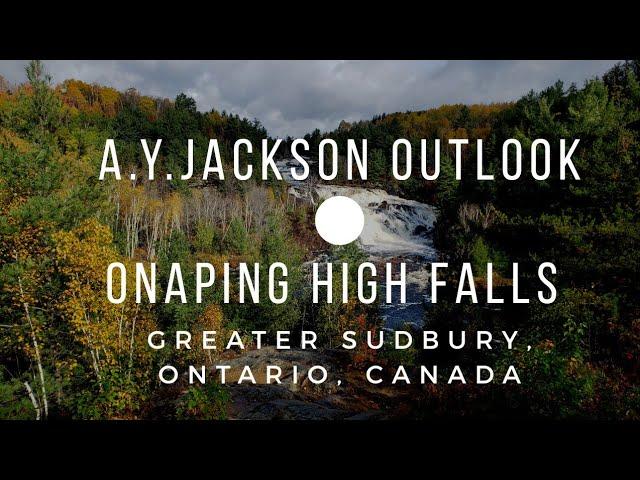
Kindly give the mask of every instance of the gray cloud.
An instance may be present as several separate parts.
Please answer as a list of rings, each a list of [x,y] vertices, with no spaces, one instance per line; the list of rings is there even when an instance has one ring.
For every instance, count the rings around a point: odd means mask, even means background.
[[[46,65],[56,83],[71,78],[112,86],[121,90],[135,86],[142,94],[173,98],[182,91],[194,97],[200,110],[225,110],[251,118],[258,118],[273,136],[299,136],[316,128],[327,130],[335,128],[342,119],[350,121],[369,118],[380,113],[430,108],[446,103],[484,103],[514,100],[531,90],[541,90],[559,79],[567,83],[582,84],[586,79],[601,75],[616,62],[611,60],[596,61],[46,61]],[[0,61],[0,74],[13,83],[24,81],[24,61]]]

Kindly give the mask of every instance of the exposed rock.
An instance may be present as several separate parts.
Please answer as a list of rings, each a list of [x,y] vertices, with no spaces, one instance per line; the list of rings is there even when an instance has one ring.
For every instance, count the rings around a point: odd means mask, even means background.
[[[327,365],[333,363],[330,354],[313,350],[278,350],[274,347],[270,346],[257,350],[252,350],[226,362],[231,367],[226,374],[226,381],[230,383],[237,382],[245,366],[249,366],[258,384],[266,385],[267,366],[271,365],[280,367],[283,373],[281,379],[282,384],[292,391],[305,390],[315,394],[325,394],[335,392],[338,379],[334,370]],[[327,380],[319,385],[315,385],[307,379],[308,370],[316,365],[327,366],[328,374]],[[293,383],[293,364],[297,367],[298,382]]]
[[[432,233],[432,229],[424,225],[420,225],[416,226],[413,232],[413,235],[417,235],[426,237],[428,236]]]
[[[238,419],[259,420],[333,420],[345,418],[347,412],[326,407],[317,403],[307,402],[300,400],[292,400],[279,399],[259,404],[249,411],[241,412],[237,417]]]
[[[383,412],[378,410],[376,411],[368,411],[359,413],[345,418],[347,420],[361,420],[359,421],[368,420],[377,420],[387,418]]]
[[[226,375],[227,384],[231,395],[230,419],[258,419],[327,420],[344,419],[361,420],[397,417],[397,405],[411,401],[411,391],[390,387],[369,384],[364,378],[364,367],[355,367],[350,364],[352,358],[347,351],[335,350],[277,350],[273,347],[265,347],[259,350],[247,351],[233,358],[225,359],[225,363],[231,366]],[[328,380],[320,385],[313,385],[305,375],[313,365],[323,365],[328,371]],[[266,365],[278,365],[282,370],[281,384],[266,384]],[[244,366],[249,366],[258,384],[237,383]],[[292,372],[294,363],[298,369],[298,383],[292,382]]]

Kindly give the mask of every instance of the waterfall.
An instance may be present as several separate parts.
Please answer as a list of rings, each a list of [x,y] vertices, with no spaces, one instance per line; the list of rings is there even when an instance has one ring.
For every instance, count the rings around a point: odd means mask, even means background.
[[[357,242],[373,263],[380,263],[396,260],[407,263],[407,290],[406,303],[402,304],[395,298],[392,304],[381,304],[381,314],[387,328],[393,329],[402,327],[405,323],[422,326],[424,322],[424,310],[425,302],[428,298],[427,286],[428,276],[427,264],[436,258],[432,233],[437,211],[433,206],[391,195],[381,189],[322,184],[314,185],[310,183],[296,181],[291,177],[289,168],[298,163],[291,160],[283,160],[277,163],[283,177],[290,185],[290,193],[299,198],[306,198],[312,202],[317,203],[327,198],[338,195],[349,197],[359,204],[363,211],[365,218],[364,228]]]

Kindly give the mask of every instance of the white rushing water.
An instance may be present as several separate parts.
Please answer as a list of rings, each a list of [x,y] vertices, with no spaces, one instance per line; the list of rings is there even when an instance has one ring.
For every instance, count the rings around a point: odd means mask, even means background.
[[[363,211],[365,218],[364,228],[357,242],[369,256],[371,261],[378,264],[394,260],[405,262],[407,266],[407,284],[406,301],[403,305],[399,301],[399,293],[394,294],[393,303],[389,304],[381,303],[382,315],[385,322],[385,327],[393,329],[402,327],[405,323],[421,326],[424,321],[424,306],[428,299],[426,286],[428,281],[427,264],[435,260],[436,252],[433,246],[432,232],[437,213],[433,206],[391,195],[381,189],[322,184],[314,185],[310,182],[295,181],[290,174],[290,167],[298,164],[293,160],[283,160],[277,164],[284,179],[291,185],[290,193],[299,198],[305,198],[316,204],[325,199],[337,195],[349,197],[359,204]]]
[[[316,192],[321,199],[339,195],[351,198],[359,204],[365,214],[365,225],[358,242],[367,253],[386,256],[416,254],[430,255],[433,250],[430,234],[435,220],[435,212],[432,206],[394,196],[381,189],[368,189],[357,187],[323,185],[316,187]]]

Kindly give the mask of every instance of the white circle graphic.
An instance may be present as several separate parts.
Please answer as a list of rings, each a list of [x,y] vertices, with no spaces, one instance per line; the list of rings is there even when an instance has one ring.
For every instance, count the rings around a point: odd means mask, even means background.
[[[318,208],[315,217],[316,228],[321,237],[330,244],[337,245],[344,245],[352,242],[358,238],[362,231],[364,226],[364,214],[359,204],[350,198],[343,196],[335,196],[325,200]]]

